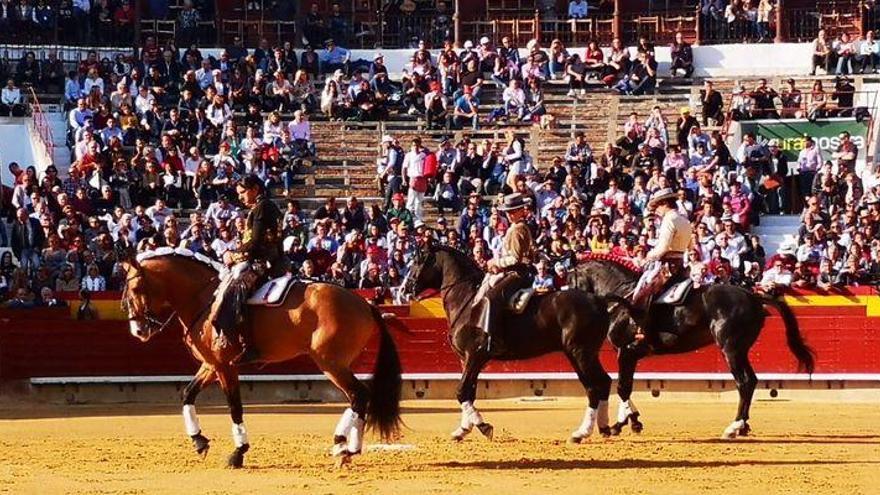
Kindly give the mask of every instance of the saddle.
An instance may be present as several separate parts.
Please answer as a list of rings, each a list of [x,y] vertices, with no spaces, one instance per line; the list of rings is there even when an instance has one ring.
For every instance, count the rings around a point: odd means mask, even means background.
[[[525,288],[517,291],[508,299],[508,309],[518,315],[524,312],[535,293],[535,289],[531,288]]]
[[[653,300],[652,304],[659,305],[665,305],[678,306],[683,304],[693,287],[693,282],[689,277],[682,280],[677,280],[672,282],[666,289],[661,291],[657,297]]]
[[[252,306],[278,307],[284,303],[289,292],[296,282],[307,283],[309,281],[303,281],[295,278],[288,274],[283,276],[269,280],[261,286],[246,300],[246,304]]]

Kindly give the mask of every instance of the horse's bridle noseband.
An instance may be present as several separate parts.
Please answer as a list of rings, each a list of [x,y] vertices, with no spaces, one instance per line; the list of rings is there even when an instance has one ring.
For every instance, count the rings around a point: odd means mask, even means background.
[[[128,321],[136,321],[141,320],[145,322],[150,330],[151,329],[158,326],[158,330],[150,331],[149,337],[163,332],[166,329],[177,315],[177,311],[173,311],[164,322],[147,307],[141,315],[134,315],[131,309],[131,305],[129,302],[129,284],[133,281],[144,276],[140,268],[137,268],[137,273],[133,276],[126,279],[124,289],[120,303],[122,309],[128,317]]]

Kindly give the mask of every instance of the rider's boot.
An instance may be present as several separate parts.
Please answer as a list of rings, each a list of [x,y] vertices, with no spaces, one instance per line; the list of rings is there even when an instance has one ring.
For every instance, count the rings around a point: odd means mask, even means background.
[[[485,333],[485,349],[487,353],[499,353],[501,349],[499,339],[496,338],[497,334],[496,321],[497,319],[493,313],[495,304],[488,297],[484,299],[480,319],[480,327]]]
[[[645,332],[644,325],[646,318],[638,318],[634,314],[632,319],[637,327],[633,340],[626,348],[636,352],[647,354],[654,350],[648,340],[648,336]],[[650,307],[651,299],[651,293],[643,288],[642,290],[632,295],[632,308],[635,312],[640,313],[647,314]]]

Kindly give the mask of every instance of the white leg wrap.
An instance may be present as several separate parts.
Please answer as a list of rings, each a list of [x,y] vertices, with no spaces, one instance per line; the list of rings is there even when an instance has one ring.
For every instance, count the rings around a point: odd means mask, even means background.
[[[347,408],[342,415],[336,427],[334,434],[336,436],[342,436],[347,438],[349,432],[352,428],[354,422],[358,416],[351,408]]]
[[[572,433],[572,437],[580,439],[586,438],[590,436],[595,428],[598,414],[598,410],[587,407],[582,423],[576,431]]]
[[[461,425],[463,429],[467,429],[473,426],[481,425],[484,421],[480,413],[474,406],[472,402],[465,402],[461,404],[462,414],[462,421]]]
[[[247,433],[243,422],[240,424],[232,424],[232,435],[234,442],[234,444],[237,448],[249,443]]]
[[[620,423],[626,421],[629,416],[634,413],[639,411],[631,400],[619,402],[618,415],[617,421]]]
[[[182,412],[184,419],[186,434],[191,437],[200,433],[201,430],[198,418],[197,418],[195,406],[190,404],[188,404],[183,406]]]
[[[609,426],[609,404],[607,400],[601,400],[599,404],[597,411],[597,424],[599,428],[604,428]]]
[[[353,454],[362,452],[363,440],[365,425],[365,420],[356,417],[353,422],[352,426],[349,432],[348,441],[348,451]]]
[[[732,439],[737,437],[740,429],[745,426],[745,420],[736,420],[731,423],[725,430],[722,436],[723,439]]]

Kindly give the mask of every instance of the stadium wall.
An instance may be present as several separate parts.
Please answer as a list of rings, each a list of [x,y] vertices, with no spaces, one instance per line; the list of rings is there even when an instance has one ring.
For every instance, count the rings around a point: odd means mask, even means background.
[[[66,309],[53,310],[0,310],[0,382],[15,383],[28,393],[70,401],[145,400],[144,391],[155,390],[148,395],[171,399],[196,370],[198,365],[181,342],[181,330],[173,326],[144,345],[129,336],[127,323],[121,319],[74,321]],[[817,351],[817,372],[811,376],[798,372],[796,362],[787,349],[781,319],[773,312],[750,356],[764,389],[838,390],[851,389],[880,389],[880,334],[876,330],[880,321],[880,297],[871,289],[854,289],[835,294],[805,292],[791,293],[785,298],[794,308],[805,339]],[[386,307],[399,316],[400,324],[391,327],[401,357],[407,396],[442,398],[452,397],[461,366],[448,343],[446,324],[438,299],[431,299],[408,307]],[[481,394],[492,396],[528,395],[545,393],[581,395],[574,373],[562,355],[556,354],[526,361],[490,363],[481,378]],[[689,354],[647,359],[640,364],[637,389],[657,392],[689,384],[691,391],[732,391],[734,387],[723,357],[714,346]],[[261,367],[247,367],[242,371],[252,393],[262,388],[261,400],[330,400],[338,398],[308,358],[303,357],[289,362]],[[375,342],[371,342],[356,364],[355,373],[367,377],[375,362]],[[602,351],[602,361],[614,377],[617,369],[614,350],[608,345]],[[113,298],[97,303],[118,306]],[[117,318],[121,316],[104,313],[104,317]]]
[[[696,77],[748,77],[796,75],[808,75],[811,69],[811,47],[809,43],[779,43],[775,44],[734,44],[693,46]],[[63,51],[65,60],[78,60],[85,57],[88,49],[70,46],[53,46],[27,45],[27,46],[7,46],[9,60],[19,59],[27,51],[34,51],[39,54],[51,49]],[[393,75],[399,75],[408,64],[414,49],[397,49],[395,50],[379,50],[384,54],[386,64]],[[658,46],[655,51],[661,75],[667,74],[671,61],[669,46]],[[99,57],[106,57],[112,59],[119,53],[130,55],[132,50],[124,48],[99,48]],[[372,61],[376,50],[351,50],[351,60]],[[219,56],[221,49],[213,48],[201,49],[204,56]],[[585,47],[573,47],[572,52],[583,53]]]

